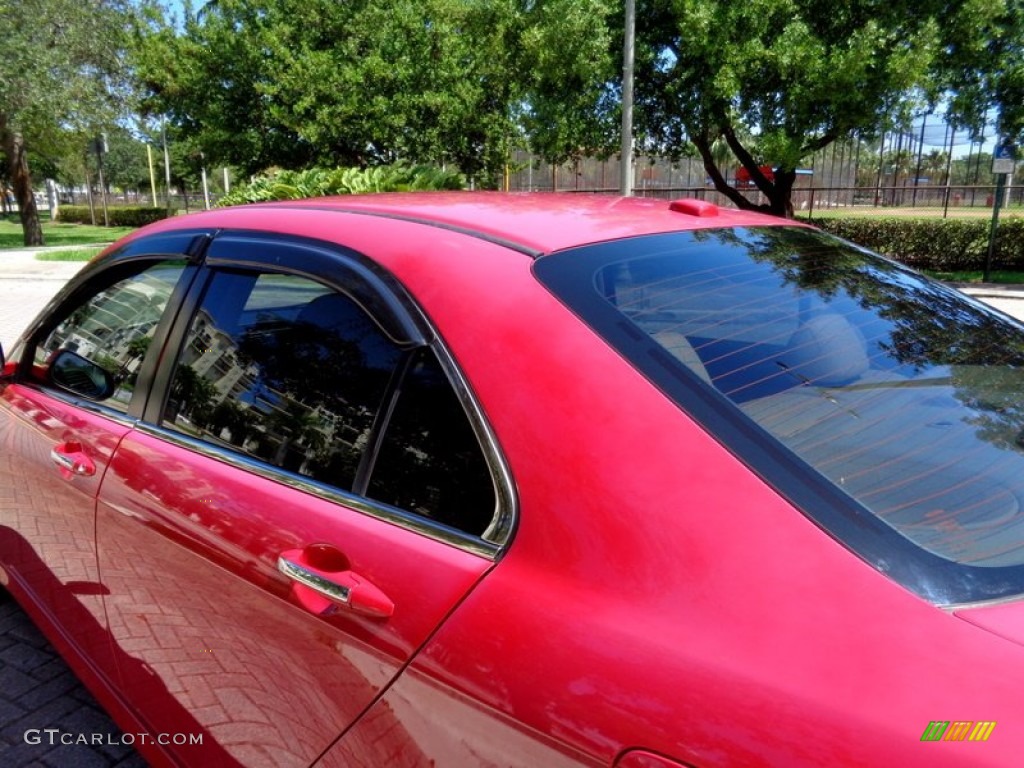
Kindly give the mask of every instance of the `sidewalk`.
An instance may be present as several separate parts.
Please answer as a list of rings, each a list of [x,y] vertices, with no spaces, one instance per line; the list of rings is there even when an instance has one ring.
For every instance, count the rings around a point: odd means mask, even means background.
[[[66,250],[67,246],[60,247],[7,250],[0,250],[0,341],[6,353],[28,324],[71,277],[81,270],[86,262],[49,262],[36,260],[35,255],[41,251],[52,250]]]
[[[952,287],[986,303],[995,308],[1018,319],[1024,321],[1024,285],[984,284],[947,283]]]
[[[0,278],[6,279],[57,280],[66,281],[76,274],[87,262],[40,261],[35,258],[37,254],[49,251],[65,251],[76,246],[51,246],[5,250],[0,250]],[[101,244],[94,246],[81,246],[85,248],[100,247]]]

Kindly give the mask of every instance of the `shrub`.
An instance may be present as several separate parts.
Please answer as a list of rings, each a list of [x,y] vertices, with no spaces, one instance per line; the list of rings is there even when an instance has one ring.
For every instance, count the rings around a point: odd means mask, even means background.
[[[163,208],[132,206],[108,207],[108,222],[110,226],[139,227],[166,218],[168,212]],[[79,223],[92,224],[92,217],[88,206],[66,205],[61,205],[58,210],[58,220],[67,223]],[[102,211],[97,208],[96,213],[97,221],[102,223]]]
[[[821,229],[881,253],[917,269],[926,269],[938,271],[961,271],[982,269],[986,258],[991,224],[989,220],[947,219],[922,220],[883,218],[837,218],[814,221]],[[1000,222],[994,246],[992,264],[993,269],[1024,270],[1024,218],[1008,218]]]
[[[456,190],[465,188],[465,181],[460,173],[429,166],[410,166],[403,163],[362,169],[353,167],[332,169],[316,168],[300,171],[281,170],[256,178],[248,184],[237,188],[218,202],[218,206],[324,196],[396,191],[437,190]]]

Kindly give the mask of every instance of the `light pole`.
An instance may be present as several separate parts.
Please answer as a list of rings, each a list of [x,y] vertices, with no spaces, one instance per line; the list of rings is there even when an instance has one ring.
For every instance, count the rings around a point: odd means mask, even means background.
[[[635,31],[635,0],[625,0],[625,23],[623,53],[622,112],[621,137],[620,193],[625,196],[632,195],[633,177],[632,155],[633,147],[633,98]]]
[[[162,138],[165,170],[166,198],[167,215],[170,217],[172,211],[171,204],[171,173],[169,153],[166,132],[166,121],[164,121],[161,132]]]

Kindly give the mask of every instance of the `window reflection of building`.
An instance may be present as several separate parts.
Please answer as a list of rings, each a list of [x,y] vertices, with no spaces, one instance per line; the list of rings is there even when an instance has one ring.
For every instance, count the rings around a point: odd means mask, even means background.
[[[187,366],[201,383],[178,402],[174,423],[185,431],[201,433],[258,458],[299,473],[333,482],[336,472],[327,468],[362,450],[374,413],[362,406],[354,407],[338,393],[328,401],[304,402],[301,393],[272,387],[265,378],[259,361],[242,359],[239,349],[239,335],[217,326],[216,320],[204,307],[197,314],[179,368]],[[291,322],[282,327],[292,328]]]
[[[123,386],[114,399],[126,400],[151,337],[173,289],[173,283],[146,274],[98,293],[87,305],[80,308],[56,328],[42,351],[48,356],[60,349],[72,351],[102,366]]]
[[[193,333],[180,363],[189,365],[196,374],[204,378],[216,391],[212,404],[216,405],[228,399],[236,401],[243,407],[249,407],[243,397],[254,388],[256,379],[259,375],[259,367],[253,363],[245,365],[239,361],[235,341],[230,333],[217,328],[208,312],[201,308],[193,325]]]

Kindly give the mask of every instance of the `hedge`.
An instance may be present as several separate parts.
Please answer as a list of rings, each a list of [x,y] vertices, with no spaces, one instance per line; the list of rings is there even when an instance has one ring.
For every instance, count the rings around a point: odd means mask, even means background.
[[[936,219],[932,220],[880,218],[833,218],[813,221],[815,225],[826,231],[888,256],[914,268],[941,271],[962,271],[983,269],[987,251],[991,222],[987,219]],[[1024,271],[1024,218],[1007,218],[1000,221],[994,246],[992,264],[995,269]]]
[[[166,208],[131,206],[117,206],[107,208],[108,214],[107,218],[110,226],[139,227],[166,218],[167,214]],[[58,209],[58,220],[62,222],[92,224],[92,216],[88,206],[62,205]],[[97,208],[95,213],[97,222],[102,223],[103,215],[101,209]]]

